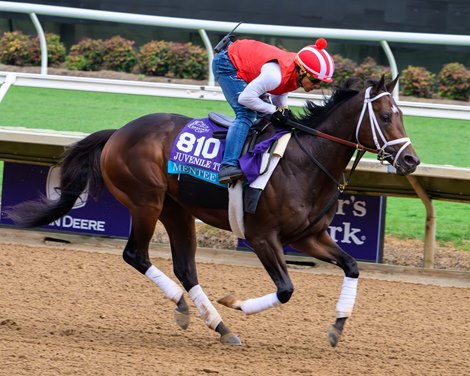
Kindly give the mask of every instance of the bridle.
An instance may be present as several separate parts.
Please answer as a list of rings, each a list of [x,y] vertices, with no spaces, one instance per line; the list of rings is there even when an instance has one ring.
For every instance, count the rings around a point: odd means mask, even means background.
[[[390,92],[383,92],[370,99],[370,94],[372,87],[368,87],[365,92],[364,103],[358,122],[356,129],[356,140],[360,146],[359,137],[359,133],[366,111],[368,111],[373,140],[376,147],[377,158],[382,164],[384,160],[392,157],[392,155],[386,152],[386,147],[404,143],[393,159],[393,167],[396,167],[396,162],[401,154],[407,146],[411,145],[411,140],[407,137],[396,139],[391,141],[387,141],[382,132],[372,107],[372,102],[386,95],[391,96]],[[379,136],[383,145],[381,148],[377,135]]]
[[[377,154],[377,159],[382,163],[388,159],[393,158],[392,164],[395,169],[398,158],[405,149],[411,142],[408,137],[403,137],[395,140],[387,141],[380,127],[372,106],[372,102],[384,96],[391,96],[390,92],[383,92],[371,98],[370,95],[372,87],[368,87],[365,91],[364,98],[364,102],[356,128],[356,143],[334,136],[330,135],[296,122],[290,119],[288,120],[287,125],[292,127],[292,132],[296,141],[312,162],[318,166],[323,172],[333,180],[338,187],[339,191],[343,192],[350,180],[352,175],[360,160],[366,151]],[[312,155],[308,151],[301,143],[295,130],[298,130],[316,136],[321,137],[339,143],[358,150],[354,163],[347,179],[343,178],[343,183],[339,183],[321,163]],[[376,148],[370,148],[361,144],[359,140],[359,134],[366,112],[369,112],[369,120],[371,128],[372,137]],[[386,152],[386,147],[399,144],[403,144],[402,146],[394,157],[389,153]],[[379,136],[382,144],[380,147]]]

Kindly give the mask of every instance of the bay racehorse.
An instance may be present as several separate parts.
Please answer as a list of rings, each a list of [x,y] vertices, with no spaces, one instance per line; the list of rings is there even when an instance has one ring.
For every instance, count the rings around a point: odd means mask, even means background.
[[[276,286],[276,291],[259,297],[242,299],[233,294],[220,299],[218,303],[252,314],[287,303],[295,290],[284,258],[283,245],[289,245],[309,256],[339,266],[345,273],[337,307],[336,321],[328,328],[328,338],[331,345],[336,346],[342,334],[346,320],[351,314],[355,303],[359,271],[356,261],[339,247],[328,234],[327,229],[335,213],[338,194],[344,188],[343,173],[355,150],[376,152],[380,159],[393,165],[400,176],[412,173],[420,162],[403,127],[402,113],[391,95],[398,78],[386,85],[383,76],[380,81],[372,82],[363,90],[357,90],[349,83],[337,88],[322,106],[308,102],[302,114],[294,116],[288,127],[293,136],[261,196],[255,214],[244,214],[245,235],[262,264]],[[189,312],[183,289],[150,262],[148,250],[158,219],[163,223],[170,239],[174,273],[192,300],[207,326],[219,333],[221,343],[240,345],[240,338],[231,332],[199,284],[195,260],[196,247],[195,218],[215,227],[231,231],[227,208],[213,208],[181,200],[178,175],[168,174],[167,168],[170,150],[175,139],[184,126],[192,119],[182,115],[158,113],[141,117],[116,130],[106,130],[95,132],[67,149],[61,162],[60,199],[53,201],[46,198],[20,204],[9,212],[9,217],[23,227],[34,227],[50,223],[69,212],[80,194],[88,187],[91,194],[104,185],[128,209],[132,219],[131,231],[123,253],[124,260],[155,283],[176,306],[175,315],[177,323],[184,329],[189,325]]]

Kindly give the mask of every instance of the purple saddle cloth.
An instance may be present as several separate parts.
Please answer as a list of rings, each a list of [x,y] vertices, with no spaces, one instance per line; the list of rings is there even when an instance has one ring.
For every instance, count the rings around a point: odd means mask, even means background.
[[[168,173],[173,174],[186,174],[211,183],[224,186],[218,182],[218,173],[223,156],[225,145],[225,139],[213,138],[213,131],[225,131],[226,129],[217,125],[208,118],[202,119],[194,119],[185,125],[174,141],[170,154],[168,162]],[[289,131],[283,130],[277,130],[275,134],[270,138],[258,144],[250,151],[240,158],[240,166],[249,183],[253,182],[259,176],[262,156],[276,140]]]

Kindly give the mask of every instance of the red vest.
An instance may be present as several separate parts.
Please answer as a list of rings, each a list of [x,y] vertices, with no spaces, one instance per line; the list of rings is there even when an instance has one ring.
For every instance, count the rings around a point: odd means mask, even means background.
[[[295,61],[295,53],[284,51],[274,46],[253,40],[238,40],[229,46],[228,50],[228,54],[233,64],[238,72],[236,76],[249,83],[260,75],[262,66],[266,63],[274,60],[278,62],[280,66],[282,77],[280,85],[275,89],[268,92],[275,95],[284,94],[295,90],[299,88]]]

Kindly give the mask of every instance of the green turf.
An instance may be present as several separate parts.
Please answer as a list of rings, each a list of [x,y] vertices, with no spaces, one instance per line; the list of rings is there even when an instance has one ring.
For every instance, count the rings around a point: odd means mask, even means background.
[[[452,165],[460,167],[470,167],[470,148],[466,145],[466,141],[470,135],[470,122],[465,120],[457,120],[430,118],[407,116],[405,119],[405,127],[415,149],[419,155],[423,163],[447,165]]]
[[[0,105],[0,125],[50,129],[66,131],[78,131],[90,133],[100,129],[117,128],[142,115],[155,112],[168,112],[184,114],[193,117],[204,117],[210,110],[231,114],[231,110],[225,102],[204,100],[191,100],[170,98],[59,90],[39,89],[12,87]],[[405,117],[405,126],[423,163],[470,167],[470,149],[467,144],[470,139],[470,126],[469,121],[425,118],[419,117]],[[387,202],[386,233],[404,238],[423,238],[425,215],[424,207],[420,200],[389,197]],[[437,240],[448,241],[463,249],[470,250],[469,229],[470,208],[467,204],[453,203],[441,201],[435,203],[437,218]]]
[[[416,117],[405,117],[405,126],[415,148],[423,163],[442,165],[451,165],[461,167],[470,167],[470,149],[463,140],[470,140],[470,122],[463,120],[456,120]],[[437,221],[436,238],[442,242],[449,242],[461,249],[470,250],[470,206],[467,204],[443,201],[434,201]],[[395,235],[401,238],[424,238],[425,210],[420,200],[414,199],[387,197],[386,233]]]
[[[0,104],[0,124],[7,126],[19,126],[69,131],[93,132],[100,129],[119,128],[129,121],[145,114],[160,112],[178,113],[196,117],[206,116],[209,111],[217,111],[229,113],[230,107],[225,102],[219,101],[174,99],[172,98],[88,92],[64,90],[35,89],[20,87],[12,87]]]

